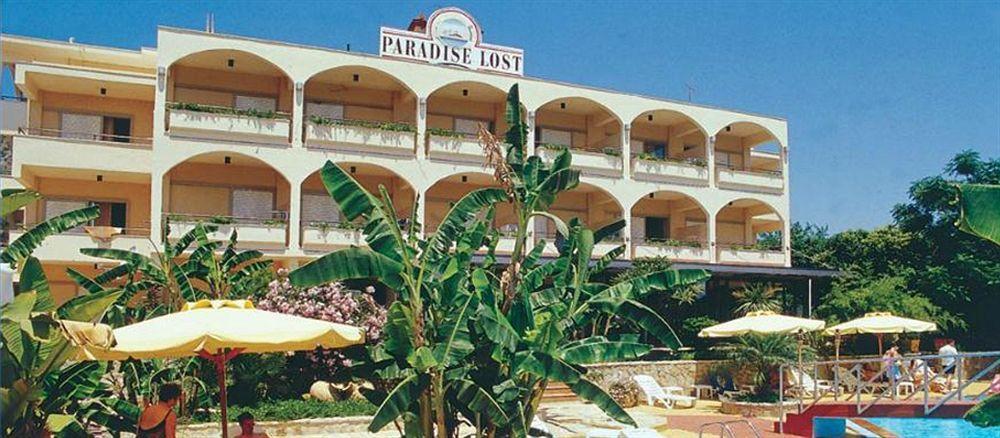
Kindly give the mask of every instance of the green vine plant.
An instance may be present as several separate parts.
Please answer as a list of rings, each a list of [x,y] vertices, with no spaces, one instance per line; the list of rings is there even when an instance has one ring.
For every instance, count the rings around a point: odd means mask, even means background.
[[[333,119],[315,115],[309,116],[309,121],[314,124],[324,126],[352,126],[394,132],[416,132],[415,126],[403,122],[381,121],[360,120],[346,119]]]
[[[168,110],[169,109],[216,114],[233,115],[257,118],[266,119],[272,119],[285,118],[286,114],[271,110],[262,110],[251,108],[247,109],[243,109],[219,106],[193,103],[183,102],[174,102],[167,105]]]

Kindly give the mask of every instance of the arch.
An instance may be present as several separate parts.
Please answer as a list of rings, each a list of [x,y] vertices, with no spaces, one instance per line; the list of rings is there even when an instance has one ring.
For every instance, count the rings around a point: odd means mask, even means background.
[[[784,233],[785,224],[786,220],[774,206],[767,202],[759,199],[742,197],[732,200],[721,206],[715,214],[716,240],[719,247],[733,246],[753,246],[757,244],[759,235],[763,233],[772,232]]]
[[[704,160],[708,157],[708,134],[704,127],[693,118],[677,110],[661,108],[649,110],[639,114],[630,122],[629,139],[633,155],[646,159],[663,159],[668,158],[687,161]]]
[[[163,175],[163,206],[167,213],[174,214],[210,217],[220,216],[262,220],[286,219],[291,205],[291,183],[279,169],[256,157],[242,153],[214,151],[190,156],[172,165]],[[270,199],[270,205],[265,203],[265,199]]]
[[[624,127],[622,120],[614,111],[601,103],[588,98],[576,96],[568,96],[551,100],[535,109],[535,126],[538,131],[538,135],[535,140],[538,144],[546,143],[567,146],[573,149],[600,152],[610,149],[618,150],[622,147],[621,134]]]
[[[614,194],[599,186],[581,181],[576,188],[559,194],[548,210],[565,221],[577,217],[589,228],[596,229],[622,218],[626,212],[621,202]],[[553,234],[555,230],[543,229],[540,234]]]
[[[681,192],[669,190],[660,190],[648,193],[633,203],[630,210],[631,224],[631,240],[637,244],[648,242],[661,242],[669,240],[675,242],[686,242],[699,245],[704,245],[708,242],[709,212],[696,198]]]
[[[498,87],[482,81],[466,80],[459,80],[440,86],[427,95],[427,129],[432,130],[444,130],[475,137],[480,123],[489,128],[494,134],[505,132],[507,128],[505,116],[507,92]],[[479,123],[468,123],[463,121],[475,121]]]
[[[499,187],[492,174],[482,171],[471,171],[451,174],[436,180],[433,184],[429,185],[424,193],[423,206],[425,210],[425,219],[424,228],[429,231],[435,230],[437,226],[447,213],[452,204],[473,190],[486,187]],[[496,204],[494,226],[502,227],[516,222],[512,206],[508,203]]]
[[[239,61],[250,61],[249,68],[250,72],[261,73],[266,69],[260,64],[262,63],[277,71],[286,78],[293,78],[280,64],[260,54],[240,49],[232,48],[213,48],[191,52],[175,59],[168,65],[168,69],[172,68],[178,65],[187,65],[214,70],[243,68],[244,63]],[[198,58],[210,58],[209,57],[221,60],[225,63],[214,66],[208,60]],[[233,67],[228,66],[228,59],[234,59]],[[210,57],[217,54],[219,57]]]
[[[579,114],[574,108],[582,108],[578,105],[584,104],[583,109],[592,109],[596,107],[602,111],[613,117],[616,122],[621,126],[623,122],[622,118],[612,109],[596,100],[586,97],[580,96],[568,95],[551,99],[535,108],[536,118],[538,113],[544,110],[558,108],[567,112]],[[566,108],[562,108],[561,103],[565,103]],[[593,111],[589,111],[591,114]]]
[[[307,121],[314,116],[331,119],[343,119],[382,122],[400,122],[416,125],[418,97],[407,84],[394,75],[377,68],[361,65],[342,65],[314,73],[304,84],[303,95],[304,115]]]
[[[294,105],[293,80],[286,70],[272,61],[257,54],[237,49],[208,49],[189,54],[170,63],[166,87],[167,101],[180,103],[229,108],[250,109],[291,114]]]
[[[658,109],[651,109],[643,112],[636,116],[630,123],[634,127],[635,123],[645,121],[650,123],[663,124],[666,126],[671,126],[685,122],[691,123],[701,134],[707,138],[709,134],[706,128],[694,118],[680,111],[666,108],[660,108]]]
[[[399,173],[387,167],[359,161],[340,161],[335,163],[339,168],[352,175],[366,190],[379,197],[379,186],[385,187],[391,198],[398,218],[409,218],[415,204],[417,189],[412,183]],[[318,168],[303,179],[300,184],[302,196],[301,209],[301,219],[304,224],[320,222],[339,222],[340,218],[339,213],[326,191],[321,179],[320,173],[323,168]]]
[[[770,141],[773,141],[783,148],[781,140],[773,131],[765,126],[755,122],[743,120],[735,120],[724,125],[714,134],[717,138],[721,135],[725,135],[734,136],[742,138],[751,137],[756,141],[747,147],[751,148],[758,144]]]

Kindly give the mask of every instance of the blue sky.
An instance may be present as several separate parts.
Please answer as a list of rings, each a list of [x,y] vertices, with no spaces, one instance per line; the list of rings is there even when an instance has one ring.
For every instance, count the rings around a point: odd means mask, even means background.
[[[415,14],[453,5],[469,10],[483,26],[487,42],[524,48],[526,75],[677,99],[687,99],[686,82],[694,85],[694,102],[784,117],[789,124],[793,220],[829,225],[832,231],[889,223],[891,206],[904,200],[910,181],[938,172],[957,151],[970,147],[988,157],[1000,157],[1000,2],[885,4],[861,2],[826,3],[644,2],[459,2],[363,3],[241,1],[237,2],[26,2],[10,0],[2,2],[0,25],[5,33],[129,48],[155,45],[156,24],[201,29],[207,12],[215,12],[217,32],[338,48],[351,44],[352,51],[377,52],[378,26],[404,27]]]

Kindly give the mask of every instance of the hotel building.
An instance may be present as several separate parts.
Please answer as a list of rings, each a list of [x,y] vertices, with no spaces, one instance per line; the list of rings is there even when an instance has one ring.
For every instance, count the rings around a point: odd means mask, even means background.
[[[627,225],[619,239],[628,247],[624,259],[664,255],[684,267],[701,267],[733,275],[803,275],[790,268],[788,138],[786,121],[781,118],[522,76],[524,56],[520,50],[483,44],[478,23],[462,11],[448,7],[411,23],[409,30],[382,29],[379,55],[165,27],[157,29],[157,47],[133,51],[9,35],[2,36],[3,62],[13,78],[17,96],[3,100],[4,188],[21,186],[41,192],[45,199],[24,210],[18,221],[26,227],[69,210],[92,204],[101,205],[101,217],[90,227],[49,238],[35,253],[44,263],[60,300],[78,292],[64,272],[68,265],[90,275],[109,265],[79,253],[81,247],[106,247],[152,252],[161,235],[173,240],[201,220],[220,223],[219,238],[236,228],[241,246],[260,249],[283,266],[295,266],[338,247],[365,244],[356,228],[344,223],[322,185],[317,171],[329,160],[341,165],[371,190],[384,184],[401,215],[409,215],[418,197],[417,216],[427,230],[433,230],[451,204],[472,189],[493,184],[475,133],[481,125],[496,133],[504,133],[505,91],[518,83],[529,129],[530,153],[549,158],[556,149],[569,148],[582,175],[579,187],[557,199],[552,212],[562,218],[578,217],[594,228],[623,217]],[[500,206],[494,223],[501,231],[510,227],[510,213]],[[551,240],[553,228],[539,220],[534,236]],[[766,233],[775,245],[765,246],[758,241]],[[14,239],[22,232],[16,226],[8,231]]]

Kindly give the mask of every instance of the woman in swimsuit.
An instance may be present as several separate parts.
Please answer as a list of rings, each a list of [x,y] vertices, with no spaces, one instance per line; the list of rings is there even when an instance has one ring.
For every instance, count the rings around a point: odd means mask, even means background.
[[[147,406],[140,415],[138,423],[137,438],[176,438],[176,427],[177,417],[172,408],[182,400],[181,386],[175,383],[167,383],[160,386],[158,394],[158,402]]]

